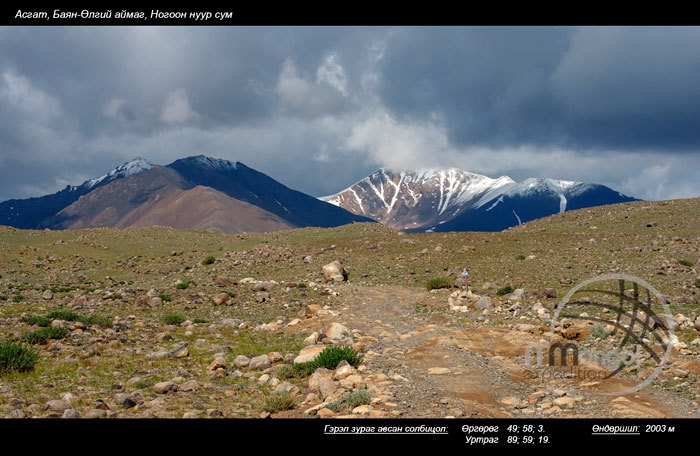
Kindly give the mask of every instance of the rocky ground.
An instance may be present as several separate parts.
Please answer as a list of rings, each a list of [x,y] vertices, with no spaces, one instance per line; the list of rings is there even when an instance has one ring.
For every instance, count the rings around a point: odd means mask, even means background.
[[[226,235],[159,228],[133,230],[31,231],[0,228],[0,340],[28,343],[27,335],[43,328],[65,328],[56,339],[33,341],[40,358],[32,371],[0,373],[0,417],[258,417],[270,414],[277,417],[699,417],[700,336],[696,320],[699,315],[700,200],[680,200],[660,203],[637,202],[560,214],[499,233],[404,234],[377,224],[355,224],[333,229],[305,229],[265,234]],[[561,319],[550,326],[555,305],[574,284],[593,275],[612,272],[629,273],[649,281],[671,304],[669,325],[675,330],[670,359],[651,386],[623,396],[598,394],[633,385],[647,377],[654,366],[649,362],[603,381],[582,381],[579,377],[533,378],[525,360],[526,345],[557,339],[588,346],[615,346],[615,336],[595,337],[605,326]],[[302,374],[290,368],[330,347],[350,346],[364,357],[356,367],[344,362],[335,367]],[[454,278],[466,267],[470,272],[471,290],[452,288],[426,290],[426,280],[441,277]],[[510,293],[497,293],[504,286],[511,286]]]

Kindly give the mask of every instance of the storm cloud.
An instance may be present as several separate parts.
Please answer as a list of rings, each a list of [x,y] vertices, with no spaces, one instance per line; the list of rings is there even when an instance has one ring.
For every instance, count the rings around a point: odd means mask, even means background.
[[[454,166],[495,177],[506,174],[515,179],[546,177],[600,183],[635,197],[652,200],[700,196],[700,36],[699,27],[285,27],[11,27],[0,32],[0,200],[38,196],[97,176],[138,155],[160,165],[188,155],[203,154],[245,163],[291,187],[316,196],[334,193],[382,166],[398,169]]]

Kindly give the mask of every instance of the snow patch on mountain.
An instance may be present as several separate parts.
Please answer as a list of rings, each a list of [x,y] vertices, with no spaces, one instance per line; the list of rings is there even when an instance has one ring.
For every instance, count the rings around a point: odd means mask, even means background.
[[[89,188],[92,188],[102,183],[107,183],[119,178],[130,176],[152,168],[154,165],[145,159],[137,156],[135,159],[126,162],[110,171],[106,174],[96,179],[92,179],[87,181],[83,184]]]

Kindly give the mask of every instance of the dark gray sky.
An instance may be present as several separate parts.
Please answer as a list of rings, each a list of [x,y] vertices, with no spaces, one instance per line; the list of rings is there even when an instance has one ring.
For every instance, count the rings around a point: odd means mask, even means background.
[[[700,197],[700,27],[543,27],[111,27],[0,27],[0,201],[46,194],[97,176],[138,155],[160,165],[188,155],[204,154],[245,163],[291,187],[316,196],[335,193],[382,166],[398,169],[453,166],[495,177],[506,174],[519,181],[528,177],[547,177],[600,183],[641,199]]]

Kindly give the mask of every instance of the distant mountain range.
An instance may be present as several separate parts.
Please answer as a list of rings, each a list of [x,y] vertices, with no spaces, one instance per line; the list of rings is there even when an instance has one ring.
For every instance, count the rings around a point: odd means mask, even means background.
[[[495,179],[453,168],[445,169],[398,172],[385,169],[380,169],[341,192],[320,199],[360,215],[370,217],[384,224],[410,232],[487,231],[499,231],[538,218],[573,209],[632,201],[637,199],[622,194],[602,185],[542,178],[528,179],[519,183],[506,176]]]
[[[498,231],[538,218],[574,209],[636,200],[602,185],[550,179],[528,179],[519,183],[504,175],[495,179],[453,168],[402,172],[380,169],[337,194],[317,198],[289,188],[266,175],[243,164],[200,155],[177,160],[166,166],[155,165],[142,158],[136,158],[99,177],[46,196],[20,200],[14,199],[0,203],[0,224],[29,229],[76,229],[102,227],[140,227],[157,225],[222,232],[264,232],[301,227],[332,227],[354,222],[378,222],[410,232],[479,231]]]
[[[166,167],[154,165],[141,158],[135,159],[116,168],[100,178],[87,181],[79,186],[69,186],[55,194],[22,200],[10,200],[0,204],[0,224],[29,229],[75,229],[101,227],[116,227],[120,228],[158,225],[223,232],[262,232],[301,227],[333,227],[355,222],[369,222],[373,221],[289,188],[262,173],[242,164],[200,155],[177,160]]]

